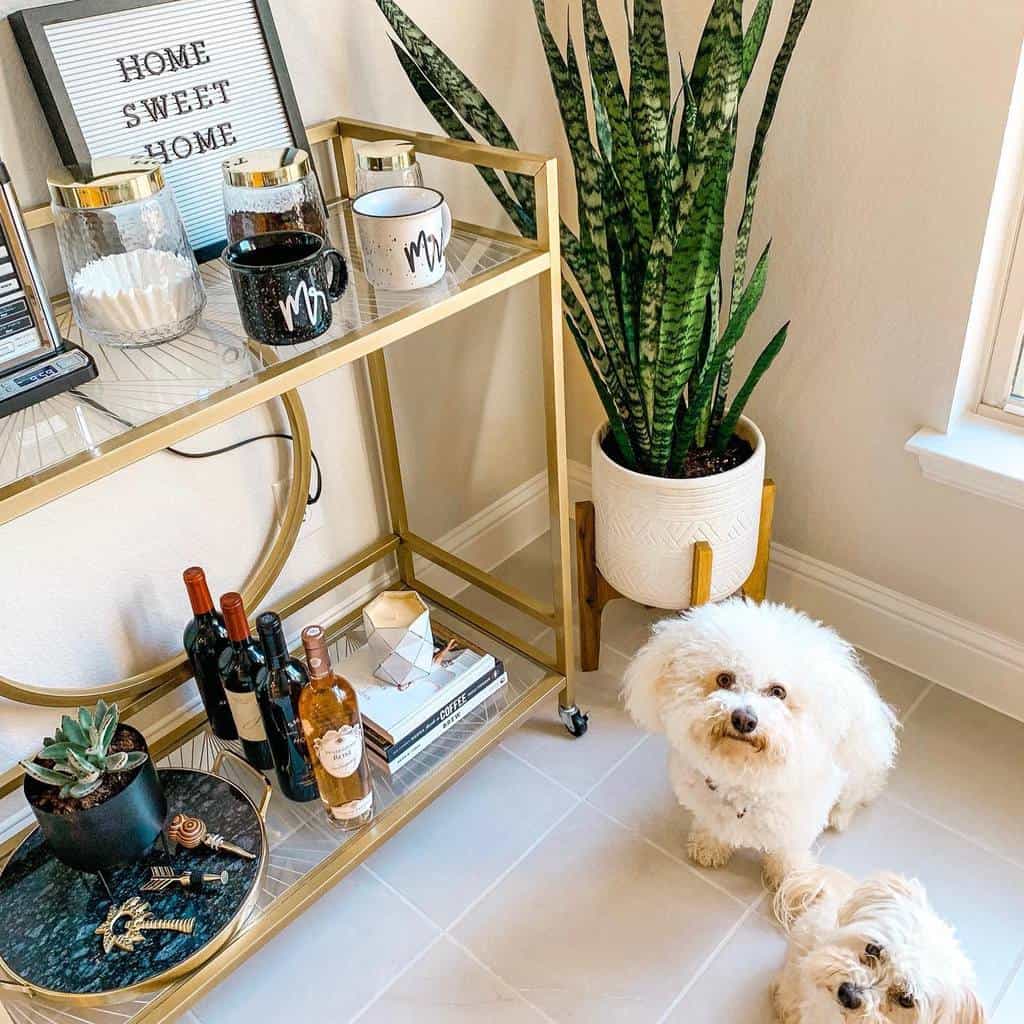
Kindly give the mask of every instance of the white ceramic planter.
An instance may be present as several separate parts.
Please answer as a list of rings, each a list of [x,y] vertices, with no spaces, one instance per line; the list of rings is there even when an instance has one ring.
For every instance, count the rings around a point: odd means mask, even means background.
[[[637,473],[621,467],[607,456],[600,445],[608,425],[596,429],[591,443],[592,487],[596,526],[596,560],[602,575],[618,592],[640,603],[668,610],[684,609],[689,604],[694,542],[705,539],[713,549],[711,600],[721,599],[738,590],[750,574],[755,561],[765,465],[765,441],[756,424],[742,416],[736,432],[753,446],[753,455],[738,467],[717,475],[693,479],[665,479]]]

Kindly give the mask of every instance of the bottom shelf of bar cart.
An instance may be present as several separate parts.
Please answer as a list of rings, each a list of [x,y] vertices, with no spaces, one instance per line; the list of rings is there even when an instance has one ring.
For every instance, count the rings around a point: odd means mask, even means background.
[[[97,1007],[71,999],[58,1001],[4,980],[0,1020],[4,1009],[15,1024],[62,1024],[66,1022],[130,1022],[134,1024],[170,1021],[214,987],[420,811],[492,747],[530,711],[565,684],[564,677],[483,633],[451,612],[429,601],[432,617],[455,632],[484,647],[505,663],[509,681],[496,695],[439,736],[437,740],[391,778],[374,767],[375,819],[357,833],[340,832],[329,825],[321,802],[295,803],[284,798],[275,783],[266,816],[268,862],[254,907],[231,940],[201,967],[172,984]],[[255,771],[231,758],[217,758],[223,748],[241,754],[238,742],[224,743],[211,734],[203,712],[187,713],[180,725],[150,745],[161,766],[215,770],[247,792],[258,803],[266,786]],[[366,643],[358,610],[331,627],[332,659],[337,662]],[[91,876],[82,875],[82,885],[99,885]],[[114,893],[116,899],[127,898],[131,893]]]

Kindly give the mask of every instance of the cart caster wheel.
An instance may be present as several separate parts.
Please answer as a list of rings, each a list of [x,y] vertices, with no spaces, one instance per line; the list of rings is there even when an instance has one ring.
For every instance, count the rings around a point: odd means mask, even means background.
[[[562,707],[559,708],[559,715],[568,732],[575,738],[579,738],[585,734],[588,727],[589,715],[581,711],[576,705],[568,708]]]

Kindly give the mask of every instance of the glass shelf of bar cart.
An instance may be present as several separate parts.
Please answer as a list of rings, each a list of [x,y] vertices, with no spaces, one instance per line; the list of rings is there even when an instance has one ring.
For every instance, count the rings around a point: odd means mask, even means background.
[[[69,340],[89,350],[96,360],[100,376],[94,381],[0,420],[0,501],[6,489],[169,414],[186,412],[187,407],[255,379],[270,364],[302,359],[345,338],[369,331],[390,318],[441,302],[484,276],[538,255],[537,250],[456,225],[447,253],[448,272],[436,285],[415,291],[393,292],[372,288],[364,275],[348,201],[332,203],[330,214],[332,240],[348,259],[351,283],[335,308],[332,327],[322,337],[300,345],[268,349],[248,343],[242,328],[228,272],[219,259],[203,264],[201,271],[208,297],[205,313],[195,329],[178,339],[146,348],[120,349],[96,344],[85,337],[75,324],[66,302],[56,310],[61,330]]]
[[[559,683],[557,677],[481,633],[457,617],[431,603],[431,616],[453,631],[484,647],[505,663],[508,683],[491,698],[445,732],[391,778],[374,766],[375,822],[358,832],[348,833],[330,827],[320,800],[296,804],[283,797],[274,780],[266,822],[269,859],[255,906],[230,942],[198,971],[215,980],[232,969],[266,936],[257,937],[276,916],[279,928],[321,893],[322,888],[359,861],[415,810],[421,791],[425,791],[442,767],[485,740],[498,719],[519,708],[524,713]],[[14,1024],[95,1024],[172,1019],[180,1013],[182,993],[174,991],[189,984],[189,975],[162,988],[128,998],[125,1002],[93,1007],[59,1002],[0,987],[0,1000]],[[159,766],[213,771],[215,759],[223,747],[241,754],[239,743],[218,741],[200,722],[181,743],[160,759]],[[223,777],[240,786],[258,803],[264,787],[252,769],[225,757],[218,768]],[[330,654],[335,665],[367,642],[362,626],[358,621],[334,635]],[[82,876],[82,885],[99,884],[90,876]],[[229,964],[222,973],[217,964],[222,958]]]

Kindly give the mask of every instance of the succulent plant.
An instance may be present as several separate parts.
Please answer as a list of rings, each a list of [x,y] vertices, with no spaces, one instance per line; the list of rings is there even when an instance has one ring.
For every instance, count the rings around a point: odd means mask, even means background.
[[[53,738],[45,738],[43,747],[37,756],[54,762],[51,768],[31,760],[20,762],[27,774],[43,784],[60,788],[60,796],[64,798],[83,798],[97,789],[107,773],[129,770],[143,763],[149,755],[140,751],[108,752],[119,722],[118,706],[100,700],[94,710],[79,708],[77,719],[65,714]]]

